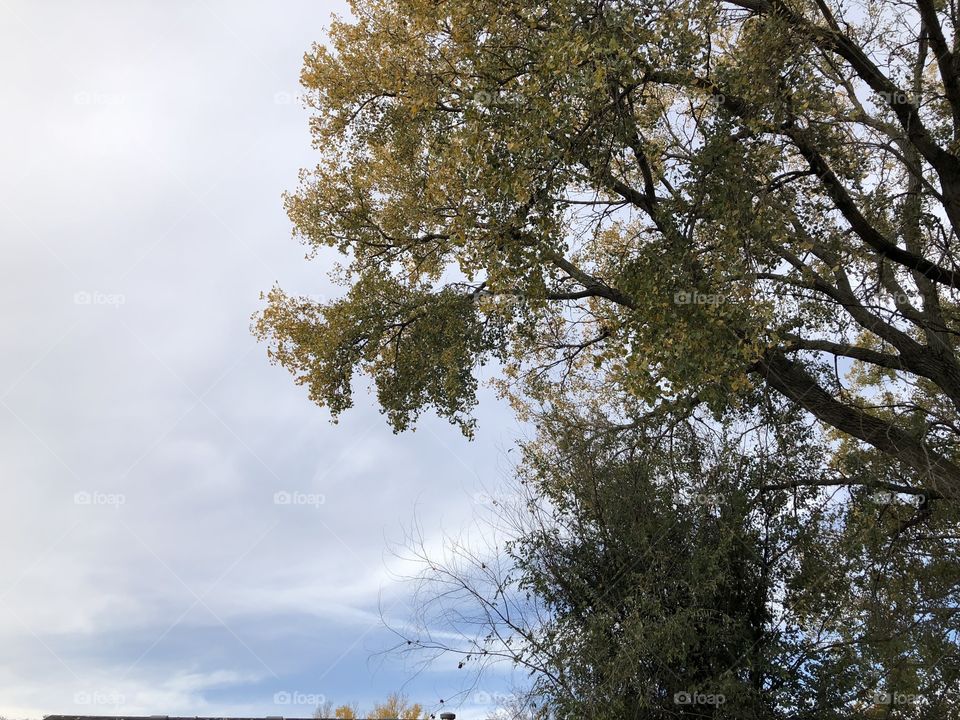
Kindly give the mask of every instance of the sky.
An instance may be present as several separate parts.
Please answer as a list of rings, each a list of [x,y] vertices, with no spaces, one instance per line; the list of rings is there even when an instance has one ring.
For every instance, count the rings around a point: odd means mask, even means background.
[[[509,475],[508,451],[521,432],[508,409],[486,392],[478,409],[479,432],[471,443],[445,422],[426,416],[413,434],[394,435],[361,385],[353,408],[335,426],[250,335],[250,320],[272,285],[325,299],[341,292],[326,276],[336,259],[330,252],[308,262],[282,209],[281,193],[295,186],[298,168],[315,165],[297,81],[304,51],[322,38],[331,13],[346,10],[332,0],[88,0],[0,1],[0,42],[6,53],[0,68],[0,244],[0,535],[0,716],[36,719],[46,714],[309,715],[318,701],[359,703],[361,710],[399,688],[431,710],[468,687],[452,708],[463,718],[484,716],[509,689],[509,674],[493,674],[474,686],[451,658],[421,671],[407,659],[382,652],[396,641],[380,620],[405,621],[411,589],[396,555],[412,522],[420,522],[431,546],[466,527]]]

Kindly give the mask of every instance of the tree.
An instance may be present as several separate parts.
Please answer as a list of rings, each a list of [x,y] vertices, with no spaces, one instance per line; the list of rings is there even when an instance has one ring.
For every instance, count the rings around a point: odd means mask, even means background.
[[[273,357],[335,415],[351,406],[354,371],[372,376],[380,405],[395,428],[404,429],[430,407],[471,433],[479,364],[503,363],[504,390],[520,401],[593,403],[629,424],[650,411],[704,406],[715,412],[756,402],[757,394],[776,393],[798,405],[840,437],[839,457],[874,451],[891,463],[900,490],[924,498],[923,507],[960,496],[958,323],[956,233],[960,219],[960,58],[954,6],[925,0],[871,2],[865,11],[831,0],[561,0],[354,0],[352,20],[332,23],[329,47],[316,46],[307,54],[302,75],[320,162],[285,200],[298,235],[312,248],[334,247],[350,258],[340,277],[350,288],[343,298],[323,305],[273,289],[255,327]],[[847,477],[813,478],[810,482],[858,482]]]
[[[344,704],[339,706],[334,709],[334,717],[338,720],[356,720],[358,717],[358,711],[356,706]]]
[[[422,712],[422,706],[416,703],[410,704],[405,696],[399,693],[391,693],[383,703],[376,704],[368,716],[371,720],[420,720]]]
[[[365,717],[371,720],[420,720],[423,712],[421,704],[415,703],[411,704],[405,695],[395,692],[387,696],[385,701],[375,704],[371,710]],[[321,705],[317,707],[314,713],[314,718],[335,718],[339,720],[357,720],[360,716],[357,704],[343,704],[334,708],[332,701],[327,700]]]
[[[457,623],[505,631],[460,647],[471,659],[500,656],[531,669],[561,709],[588,697],[635,705],[682,685],[724,687],[743,712],[806,719],[875,711],[901,717],[950,717],[957,701],[939,691],[956,683],[956,499],[960,496],[957,230],[960,219],[960,57],[954,4],[918,0],[849,6],[832,0],[533,0],[356,0],[353,19],[332,24],[329,47],[315,46],[302,73],[320,163],[285,200],[297,232],[314,252],[330,246],[345,255],[344,298],[321,304],[274,289],[254,328],[271,352],[335,417],[351,406],[355,373],[371,376],[381,408],[398,431],[430,408],[471,434],[480,364],[497,363],[500,388],[526,417],[571,423],[588,442],[564,462],[605,479],[594,488],[557,466],[535,500],[543,522],[524,528],[503,565],[460,549],[479,587],[433,567],[478,607],[475,614],[444,604]],[[808,441],[823,458],[791,470],[766,459],[747,481],[730,470],[759,462],[751,445],[725,444],[722,454],[699,453],[708,436],[738,418],[795,454],[780,434],[803,412],[821,425]],[[657,557],[649,576],[631,572],[610,610],[583,604],[595,578],[614,578],[634,551]],[[704,483],[697,462],[728,479],[716,514],[682,500]],[[637,597],[649,603],[627,619],[664,630],[661,637],[611,643]],[[682,619],[699,608],[723,620],[703,625],[713,644],[683,643]],[[926,704],[892,708],[873,701],[876,690],[935,698]],[[761,643],[730,675],[716,672],[753,632]],[[684,432],[691,463],[665,452],[662,442]],[[654,553],[644,534],[669,529],[670,552]],[[651,469],[622,459],[636,447]],[[620,523],[610,526],[590,513],[598,507]],[[689,582],[700,567],[715,584]],[[515,605],[506,625],[501,615],[507,595]],[[537,551],[556,562],[537,566]],[[663,572],[676,564],[681,581]],[[759,597],[738,594],[746,583]]]
[[[798,482],[817,469],[825,449],[792,412],[758,423],[756,416],[709,427],[687,424],[667,428],[661,442],[634,433],[584,435],[589,426],[565,416],[542,419],[538,440],[527,444],[519,472],[519,502],[495,509],[493,521],[500,537],[485,551],[460,542],[448,546],[445,557],[433,557],[420,546],[419,631],[401,634],[404,648],[433,657],[452,652],[458,664],[479,669],[502,659],[531,672],[531,698],[522,709],[548,708],[550,718],[712,718],[817,720],[880,717],[932,720],[960,713],[960,625],[957,618],[960,583],[954,523],[931,520],[930,534],[908,543],[895,529],[910,510],[904,500],[865,494],[838,499],[836,489],[805,488]]]
[[[325,699],[323,703],[316,707],[312,716],[318,720],[323,719],[335,718],[338,720],[356,720],[359,716],[358,706],[345,704],[334,706],[333,700]]]

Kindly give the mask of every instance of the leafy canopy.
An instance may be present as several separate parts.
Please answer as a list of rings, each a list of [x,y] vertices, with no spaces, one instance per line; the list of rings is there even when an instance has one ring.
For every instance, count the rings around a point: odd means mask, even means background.
[[[459,666],[480,670],[503,659],[530,673],[530,685],[519,694],[525,712],[514,717],[574,720],[705,718],[747,720],[863,720],[867,718],[938,720],[960,714],[960,629],[957,612],[960,590],[956,516],[937,511],[919,536],[898,532],[912,512],[908,499],[864,487],[845,492],[803,486],[820,472],[826,448],[797,411],[768,410],[718,423],[670,423],[656,443],[641,430],[597,433],[590,423],[567,414],[541,416],[539,437],[525,444],[514,500],[508,496],[479,521],[487,537],[496,529],[490,548],[451,539],[442,554],[424,544],[414,545],[414,557],[424,564],[417,587],[418,611],[400,647],[428,657],[452,653]]]
[[[298,235],[312,248],[335,247],[349,259],[339,278],[350,287],[345,297],[323,305],[274,290],[254,327],[272,353],[334,416],[351,406],[355,371],[372,376],[380,404],[395,429],[407,428],[422,410],[430,407],[470,433],[480,364],[496,362],[501,388],[519,401],[605,407],[629,423],[651,409],[704,406],[716,412],[752,404],[762,392],[780,394],[837,432],[840,464],[867,452],[887,457],[898,485],[932,500],[960,496],[957,440],[960,436],[956,232],[960,224],[960,74],[955,11],[951,3],[813,0],[354,0],[353,18],[332,23],[329,46],[315,46],[306,56],[302,75],[319,162],[285,200]]]

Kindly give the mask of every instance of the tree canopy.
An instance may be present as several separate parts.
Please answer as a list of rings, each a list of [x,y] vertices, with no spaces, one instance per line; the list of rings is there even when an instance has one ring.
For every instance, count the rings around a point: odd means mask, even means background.
[[[395,428],[406,428],[425,407],[471,431],[479,364],[501,363],[504,383],[520,398],[554,402],[559,392],[618,408],[628,419],[659,405],[718,409],[750,402],[760,392],[780,393],[839,434],[847,449],[865,446],[892,459],[903,485],[930,498],[960,495],[960,468],[955,459],[960,395],[955,234],[960,215],[960,158],[955,141],[960,115],[960,65],[953,3],[834,2],[830,0],[685,0],[517,2],[513,0],[355,0],[352,19],[333,22],[327,43],[308,52],[302,75],[319,162],[285,200],[298,235],[312,248],[335,247],[348,257],[340,278],[350,287],[343,298],[322,305],[275,288],[255,326],[272,353],[334,416],[350,406],[355,371],[372,376],[380,404]]]
[[[370,711],[365,716],[361,714],[356,704],[343,704],[335,707],[333,701],[327,700],[315,709],[313,716],[319,720],[333,718],[337,720],[356,720],[362,717],[372,720],[420,720],[423,713],[422,705],[418,703],[410,703],[406,695],[398,692],[394,692],[389,694],[385,700],[374,704]]]
[[[911,513],[910,503],[873,491],[847,493],[803,486],[805,478],[817,472],[826,450],[794,410],[773,418],[745,417],[713,427],[690,422],[671,428],[668,442],[654,443],[634,432],[597,434],[568,415],[541,418],[540,437],[525,444],[514,499],[491,511],[496,541],[490,548],[452,540],[442,554],[421,544],[412,546],[424,570],[417,580],[418,613],[399,646],[429,659],[451,654],[461,667],[482,671],[490,662],[506,660],[532,675],[519,718],[547,717],[562,720],[705,718],[748,720],[861,720],[865,718],[920,720],[954,717],[960,710],[960,566],[956,562],[956,518],[933,517],[923,536],[907,538],[896,529]]]
[[[665,717],[698,716],[704,706],[678,708],[669,694],[713,686],[739,702],[707,707],[708,717],[848,717],[862,716],[877,688],[927,696],[957,682],[956,512],[960,489],[960,384],[957,232],[960,225],[960,38],[954,0],[531,0],[354,0],[351,18],[332,23],[328,43],[306,53],[302,77],[319,162],[285,198],[296,233],[314,253],[329,247],[341,252],[344,296],[323,304],[273,288],[254,328],[271,353],[334,417],[351,407],[357,374],[370,378],[387,421],[402,431],[431,409],[471,434],[482,365],[496,367],[494,384],[544,430],[523,461],[534,482],[534,523],[516,534],[504,575],[491,577],[489,559],[475,557],[493,595],[455,585],[481,604],[474,621],[496,630],[507,590],[545,610],[531,625],[508,626],[498,653],[534,671],[573,718],[589,697],[628,710],[657,701]],[[940,698],[907,708],[880,707],[881,715],[935,719],[957,711],[954,699]],[[719,487],[716,509],[690,502],[689,493],[707,483]],[[480,638],[465,654],[496,657]],[[650,557],[641,573],[630,558]]]

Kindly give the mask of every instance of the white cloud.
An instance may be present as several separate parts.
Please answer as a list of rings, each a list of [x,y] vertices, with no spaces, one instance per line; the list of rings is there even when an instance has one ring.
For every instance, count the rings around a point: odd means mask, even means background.
[[[418,514],[433,536],[470,518],[474,494],[499,478],[498,454],[513,435],[509,412],[486,398],[478,441],[469,445],[447,424],[427,418],[420,432],[395,437],[366,394],[336,427],[281,370],[269,366],[247,329],[260,292],[277,282],[292,290],[329,294],[329,253],[307,264],[281,209],[280,192],[295,185],[297,168],[314,163],[303,109],[276,101],[276,94],[295,92],[302,52],[320,35],[334,4],[201,2],[127,2],[95,10],[63,0],[49,3],[10,2],[0,40],[19,60],[0,67],[5,106],[0,143],[7,170],[0,179],[0,432],[0,648],[0,714],[17,717],[75,710],[74,692],[122,693],[127,713],[218,714],[271,710],[272,687],[310,687],[311,677],[335,678],[344,699],[383,696],[409,675],[401,665],[376,674],[367,663],[377,644],[378,601],[402,598],[386,548]],[[281,489],[324,495],[319,507],[275,505],[272,496]]]

